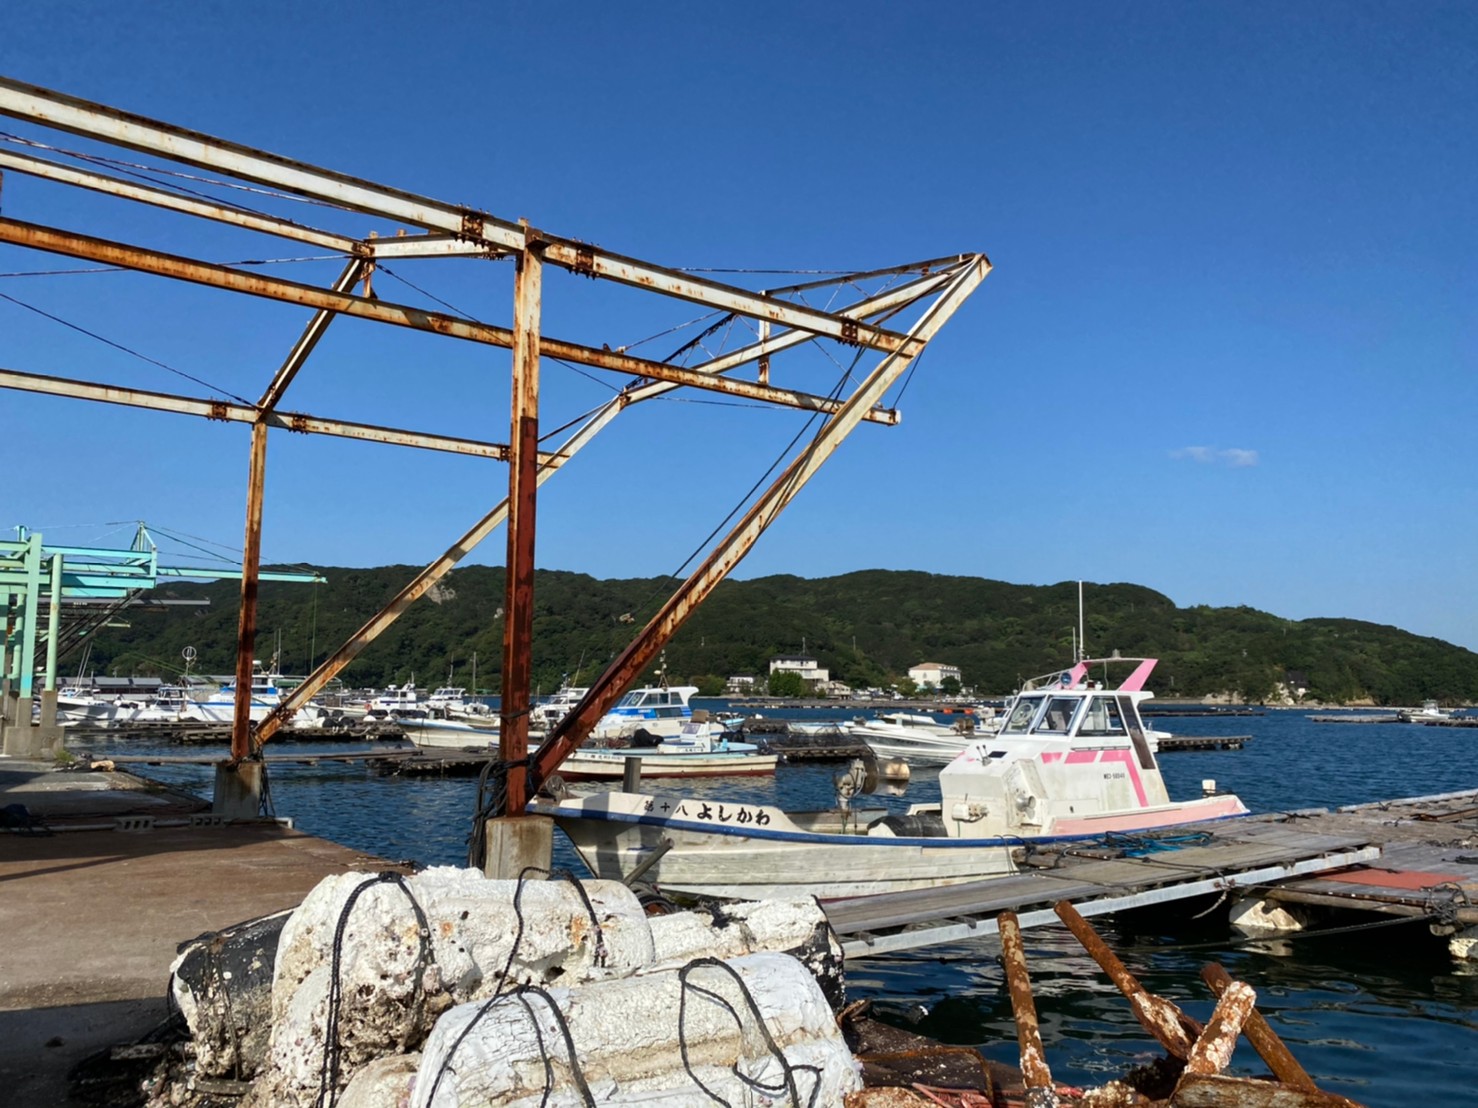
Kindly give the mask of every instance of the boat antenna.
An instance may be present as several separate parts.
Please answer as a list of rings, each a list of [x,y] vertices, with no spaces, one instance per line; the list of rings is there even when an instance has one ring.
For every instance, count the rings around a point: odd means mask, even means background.
[[[1083,589],[1083,582],[1080,578],[1078,582],[1078,608],[1079,622],[1077,640],[1077,646],[1080,653],[1074,661],[1081,661],[1087,658],[1086,640],[1084,616]]]

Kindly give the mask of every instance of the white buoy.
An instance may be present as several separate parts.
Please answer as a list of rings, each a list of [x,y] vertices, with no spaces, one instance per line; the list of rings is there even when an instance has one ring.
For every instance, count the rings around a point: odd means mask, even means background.
[[[881,776],[890,781],[908,781],[911,776],[911,771],[907,762],[900,759],[895,759],[884,764],[881,768]]]
[[[1203,796],[1213,796],[1217,794],[1217,785],[1215,779],[1202,779],[1201,785]]]

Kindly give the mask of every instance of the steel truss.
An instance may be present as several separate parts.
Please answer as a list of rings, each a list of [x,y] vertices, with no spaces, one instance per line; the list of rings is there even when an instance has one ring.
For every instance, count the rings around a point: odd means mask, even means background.
[[[571,752],[714,586],[738,563],[769,524],[859,422],[896,425],[899,413],[881,407],[882,399],[991,270],[983,253],[965,253],[821,279],[763,292],[696,276],[473,209],[400,190],[14,80],[0,78],[0,114],[87,140],[85,153],[20,135],[0,144],[0,170],[334,252],[346,261],[339,279],[326,288],[33,222],[0,217],[1,242],[308,308],[315,313],[254,405],[180,396],[13,369],[0,369],[0,387],[247,423],[252,426],[237,659],[238,701],[231,760],[249,758],[307,701],[504,519],[509,520],[501,750],[510,768],[507,811],[521,813],[526,796]],[[627,408],[681,388],[699,389],[821,415],[822,428],[622,654],[594,683],[589,694],[531,759],[527,752],[536,490]],[[319,667],[279,710],[252,729],[247,712],[254,638],[268,429],[324,434],[509,461],[509,493]],[[511,350],[511,410],[507,445],[280,410],[280,403],[327,327],[340,314]],[[715,310],[723,319],[747,321],[758,341],[684,365],[691,348],[662,361],[546,336],[541,329],[542,271],[547,265]],[[511,326],[504,327],[380,298],[368,288],[377,264],[391,258],[501,259],[515,267]],[[539,449],[539,363],[542,356],[634,378],[551,451]],[[849,396],[820,396],[775,384],[779,356],[809,342],[835,343],[876,359]],[[387,222],[386,232],[355,237],[262,210],[288,196]],[[174,190],[158,178],[187,167],[256,188],[252,208],[206,195],[196,182]],[[860,295],[838,311],[805,304],[806,292],[850,287]],[[143,182],[121,153],[142,153],[159,163]],[[907,311],[914,321],[901,329],[882,325]],[[892,285],[866,294],[868,282]]]

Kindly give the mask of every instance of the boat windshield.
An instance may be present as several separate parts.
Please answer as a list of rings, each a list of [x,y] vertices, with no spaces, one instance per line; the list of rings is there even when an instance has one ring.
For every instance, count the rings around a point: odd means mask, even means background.
[[[1045,698],[1040,696],[1027,697],[1023,696],[1017,699],[1004,725],[1001,729],[1002,733],[1025,733],[1028,729],[1033,718]]]
[[[1050,698],[1039,722],[1034,731],[1040,733],[1065,734],[1069,729],[1073,716],[1082,698],[1059,696]]]
[[[1079,735],[1105,736],[1125,734],[1125,728],[1116,700],[1108,696],[1096,696],[1091,698],[1079,728]]]

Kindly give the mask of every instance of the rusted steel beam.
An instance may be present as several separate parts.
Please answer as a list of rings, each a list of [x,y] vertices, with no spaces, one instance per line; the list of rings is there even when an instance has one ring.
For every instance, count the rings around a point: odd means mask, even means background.
[[[1255,1009],[1256,993],[1246,982],[1232,981],[1221,994],[1212,1015],[1190,1050],[1183,1073],[1192,1076],[1203,1076],[1223,1072],[1230,1063],[1238,1039],[1249,1016]]]
[[[1243,1027],[1243,1033],[1278,1080],[1292,1087],[1307,1090],[1317,1090],[1317,1086],[1261,1013],[1254,1009],[1249,1015]],[[1200,975],[1215,996],[1220,998],[1234,982],[1222,965],[1210,963],[1202,967]]]
[[[204,168],[366,213],[456,235],[510,252],[520,252],[527,246],[522,226],[475,211],[397,190],[12,79],[0,78],[0,113]],[[839,319],[833,315],[619,255],[577,240],[547,236],[546,260],[579,274],[603,278],[797,328],[886,352],[897,351],[905,339],[895,332]]]
[[[1178,1087],[1168,1103],[1172,1108],[1363,1108],[1359,1103],[1339,1095],[1318,1090],[1298,1089],[1268,1081],[1219,1075],[1189,1076]]]
[[[968,261],[970,256],[957,254],[914,262],[845,274],[834,274],[811,281],[763,290],[766,295],[786,295],[810,290],[860,282],[887,276],[895,276],[913,273],[925,276],[952,269]]]
[[[507,812],[521,816],[528,797],[526,786],[531,676],[536,511],[540,333],[543,261],[533,232],[525,233],[531,245],[519,259],[514,288],[514,341],[512,373],[509,483],[503,667],[500,691],[500,754],[506,765]]]
[[[348,254],[354,253],[360,246],[354,238],[305,226],[288,220],[247,211],[222,203],[213,203],[95,171],[79,169],[41,157],[0,151],[0,168],[174,211]]]
[[[1003,911],[997,918],[1004,967],[1018,1035],[1020,1066],[1026,1091],[1025,1100],[1027,1108],[1056,1108],[1058,1101],[1053,1080],[1044,1052],[1019,923],[1015,912]]]
[[[1128,1000],[1132,1010],[1142,1026],[1174,1056],[1181,1059],[1187,1058],[1195,1039],[1201,1032],[1201,1026],[1171,1002],[1146,991],[1092,927],[1076,910],[1070,902],[1063,900],[1054,905],[1054,911]]]
[[[359,241],[360,250],[377,260],[449,257],[470,257],[488,260],[502,260],[512,256],[509,252],[478,242],[472,242],[444,233],[398,235],[391,237],[372,237]]]
[[[766,529],[862,419],[912,363],[912,354],[887,354],[836,414],[830,416],[810,444],[786,469],[594,683],[587,694],[545,740],[533,757],[530,773],[531,792],[589,735],[603,714],[638,677],[697,606],[738,563]],[[984,255],[977,255],[972,265],[964,268],[912,328],[913,349],[922,349],[987,275],[991,266]]]
[[[335,316],[330,310],[319,309],[310,320],[259,400],[258,407],[264,412],[274,410]],[[343,294],[351,289],[371,271],[373,264],[358,258],[351,258],[330,289]]]
[[[814,336],[802,331],[790,330],[697,364],[690,368],[709,374],[722,373],[768,357],[812,340]],[[859,318],[903,307],[942,288],[958,273],[957,269],[944,274],[927,277],[882,294],[865,299],[840,311],[845,318]],[[629,394],[630,401],[635,402],[668,392],[675,386],[665,382],[654,382],[634,389]],[[878,409],[879,418],[870,421],[896,423],[898,419],[896,411]]]
[[[0,369],[0,388],[91,401],[115,404],[229,422],[256,423],[260,411],[251,405],[200,399],[71,379]],[[317,434],[506,461],[509,453],[506,445],[323,418],[295,412],[276,411],[260,416],[271,427],[300,433]],[[559,464],[559,454],[541,454],[541,464]]]
[[[288,303],[505,348],[512,347],[512,332],[508,329],[379,299],[372,299],[97,238],[0,218],[0,241],[14,244]],[[840,403],[829,398],[726,378],[543,336],[540,347],[547,356],[618,372],[805,410],[835,413]],[[882,411],[866,414],[872,422],[896,423],[896,414]]]
[[[235,676],[236,682],[230,759],[233,764],[240,762],[251,754],[251,728],[250,713],[259,583],[261,529],[264,493],[267,438],[268,427],[264,422],[257,422],[252,429],[247,495],[245,531],[241,571],[241,591]]]

